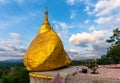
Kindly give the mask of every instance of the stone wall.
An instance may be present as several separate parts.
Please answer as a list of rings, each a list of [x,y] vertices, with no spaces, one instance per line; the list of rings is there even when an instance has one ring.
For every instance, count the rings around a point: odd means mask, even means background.
[[[66,82],[67,83],[120,83],[120,80],[109,79],[99,78],[85,77],[75,76],[69,75],[68,77],[67,75]],[[50,79],[42,79],[32,78],[31,76],[30,81],[30,83],[50,83]]]

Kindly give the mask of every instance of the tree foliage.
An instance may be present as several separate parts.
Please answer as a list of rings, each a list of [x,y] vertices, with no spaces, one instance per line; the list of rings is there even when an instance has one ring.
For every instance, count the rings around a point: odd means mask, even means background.
[[[100,60],[99,58],[97,61],[98,64],[106,65],[107,64],[113,64],[115,62],[113,60],[107,57],[107,55],[103,55]]]
[[[120,63],[120,45],[115,45],[117,46],[110,47],[112,48],[108,50],[107,56],[113,60],[115,64],[116,63]]]
[[[120,32],[119,28],[115,28],[117,29],[113,30],[113,35],[111,36],[110,37],[107,41],[106,39],[106,42],[111,43],[111,47],[108,48],[107,52],[106,57],[113,60],[115,64],[116,63],[120,63]]]
[[[120,32],[119,28],[115,28],[117,29],[113,30],[113,35],[111,36],[110,37],[107,41],[106,39],[106,42],[111,43],[112,43],[112,46],[115,46],[120,45]]]
[[[20,66],[16,66],[15,65],[14,70],[13,72],[9,71],[8,73],[4,73],[1,77],[0,81],[2,81],[0,83],[29,83],[29,77],[28,73],[25,68],[24,68]]]

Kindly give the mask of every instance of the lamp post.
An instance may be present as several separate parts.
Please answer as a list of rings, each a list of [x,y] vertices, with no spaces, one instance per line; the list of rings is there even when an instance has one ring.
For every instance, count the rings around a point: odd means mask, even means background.
[[[95,62],[97,62],[96,57],[94,57],[94,61],[95,67],[97,67],[97,63]]]
[[[94,58],[94,67],[92,67],[93,72],[90,73],[93,74],[98,74],[98,72],[96,72],[97,68],[97,60],[95,56]]]

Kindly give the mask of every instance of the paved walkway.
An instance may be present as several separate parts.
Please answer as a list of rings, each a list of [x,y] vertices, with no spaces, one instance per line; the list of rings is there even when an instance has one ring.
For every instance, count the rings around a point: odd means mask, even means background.
[[[87,74],[80,73],[75,75],[82,76],[89,76],[95,78],[105,78],[112,79],[116,79],[120,80],[120,69],[113,69],[103,68],[99,68],[96,70],[100,73],[98,74],[90,74],[91,71],[90,68]]]
[[[71,67],[64,68],[57,70],[52,71],[38,72],[30,72],[30,83],[49,83],[51,79],[58,74],[59,72],[60,76],[64,77],[66,81],[65,83],[120,83],[120,69],[113,69],[103,68],[99,68],[96,70],[100,73],[98,74],[89,74],[92,72],[89,68],[89,70],[87,74],[81,73],[75,74],[73,77],[73,75],[76,71],[78,67],[74,66],[69,66]],[[49,79],[48,80],[49,75],[51,78]]]

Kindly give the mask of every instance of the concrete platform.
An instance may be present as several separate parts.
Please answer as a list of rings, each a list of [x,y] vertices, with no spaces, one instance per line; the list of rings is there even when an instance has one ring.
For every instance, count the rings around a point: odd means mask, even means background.
[[[77,69],[76,66],[71,66],[57,70],[52,71],[38,72],[31,72],[29,73],[30,77],[30,83],[50,83],[50,81],[53,77],[57,75],[57,73],[59,73],[61,77],[65,79],[65,83],[120,83],[120,76],[119,72],[120,74],[120,69],[109,69],[99,68],[97,71],[100,73],[98,74],[90,74],[91,70],[89,69],[87,74],[81,73],[77,73],[77,74],[73,76],[73,73],[75,73]]]
[[[30,79],[30,83],[49,83],[49,81],[59,73],[62,78],[66,78],[67,76],[72,74],[75,73],[76,69],[76,67],[74,66],[70,66],[68,67],[59,69],[59,70],[48,71],[40,72],[31,72],[29,73]]]

